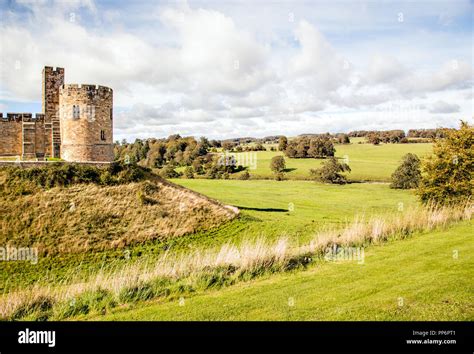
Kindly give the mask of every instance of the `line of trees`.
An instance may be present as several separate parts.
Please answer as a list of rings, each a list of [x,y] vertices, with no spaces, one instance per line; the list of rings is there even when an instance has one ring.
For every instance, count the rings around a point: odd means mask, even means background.
[[[238,172],[244,169],[242,166],[237,166],[235,162],[228,159],[224,160],[218,155],[210,152],[220,144],[218,141],[209,141],[206,137],[201,137],[198,141],[193,137],[182,137],[177,134],[172,135],[165,139],[154,139],[142,140],[138,139],[133,143],[128,143],[124,140],[121,144],[116,142],[114,149],[115,155],[115,160],[131,164],[137,164],[141,166],[160,169],[159,174],[165,178],[177,178],[184,174],[188,178],[193,178],[195,174],[205,176],[209,178],[229,178],[230,174]],[[180,173],[175,170],[179,167],[185,167],[184,172]]]
[[[330,135],[324,135],[313,138],[305,137],[296,138],[289,141],[285,140],[280,141],[279,148],[285,150],[282,150],[287,157],[292,158],[323,158],[331,156],[334,156],[335,150],[334,146],[333,141]]]
[[[407,136],[411,138],[426,138],[431,139],[440,138],[444,138],[446,137],[448,132],[452,130],[453,129],[447,128],[439,128],[435,129],[410,129],[408,132]]]

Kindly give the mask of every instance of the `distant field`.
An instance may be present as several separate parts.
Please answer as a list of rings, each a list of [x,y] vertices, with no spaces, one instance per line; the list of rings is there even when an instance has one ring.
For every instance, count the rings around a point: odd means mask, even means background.
[[[390,242],[382,246],[373,246],[366,249],[364,265],[353,262],[335,263],[319,263],[305,271],[280,274],[236,285],[226,289],[208,292],[178,301],[152,303],[129,309],[118,309],[105,316],[96,316],[88,319],[115,321],[121,320],[310,320],[474,320],[474,308],[472,300],[474,289],[472,281],[474,261],[471,255],[474,250],[474,245],[471,241],[473,224],[470,220],[448,229],[417,235],[409,239]],[[459,255],[457,259],[453,257],[454,250]]]
[[[382,144],[378,146],[364,143],[358,144],[364,140],[360,139],[351,139],[352,143],[347,145],[335,145],[336,151],[336,157],[347,160],[352,171],[348,176],[348,180],[359,181],[389,181],[391,175],[400,163],[402,157],[408,153],[413,153],[421,157],[423,157],[432,152],[432,143],[404,144]],[[287,170],[287,177],[291,179],[308,179],[310,169],[319,167],[324,160],[320,159],[296,159],[285,158]],[[257,169],[248,171],[255,178],[272,178],[273,175],[269,167],[272,156],[284,154],[278,151],[269,151],[269,145],[267,145],[268,151],[250,152],[250,154],[257,154]]]

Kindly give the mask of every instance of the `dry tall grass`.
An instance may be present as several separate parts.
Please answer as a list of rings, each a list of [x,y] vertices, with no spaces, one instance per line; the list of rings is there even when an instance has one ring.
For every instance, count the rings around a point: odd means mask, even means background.
[[[0,197],[0,245],[25,245],[38,248],[40,255],[53,254],[81,253],[111,249],[119,249],[129,245],[159,239],[163,240],[217,227],[237,216],[239,211],[187,189],[179,187],[154,176],[154,180],[114,186],[100,186],[93,184],[74,185],[70,187],[56,187],[28,195]]]
[[[225,244],[219,248],[203,250],[180,254],[167,252],[158,257],[153,263],[137,262],[111,272],[100,272],[93,278],[85,282],[75,278],[68,284],[45,287],[34,287],[24,291],[5,294],[0,298],[0,317],[8,318],[19,307],[36,302],[40,299],[47,298],[56,303],[66,302],[83,293],[100,289],[106,289],[116,297],[125,289],[159,279],[169,279],[173,281],[187,278],[191,284],[203,274],[229,268],[233,274],[253,273],[268,270],[276,271],[287,269],[296,264],[305,264],[312,258],[322,256],[328,247],[341,246],[360,246],[381,243],[390,238],[404,238],[415,232],[427,231],[448,226],[454,222],[471,219],[474,205],[470,202],[458,207],[439,207],[434,205],[407,210],[396,214],[368,218],[358,217],[343,229],[326,231],[317,234],[310,243],[302,245],[291,244],[288,238],[283,237],[273,243],[269,243],[262,238],[254,242],[247,242],[240,245]]]

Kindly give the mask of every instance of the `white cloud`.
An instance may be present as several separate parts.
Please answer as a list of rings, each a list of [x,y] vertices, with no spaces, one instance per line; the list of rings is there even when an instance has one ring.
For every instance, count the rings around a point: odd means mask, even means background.
[[[306,21],[301,21],[295,31],[295,36],[301,46],[300,52],[292,58],[289,65],[290,69],[290,76],[293,78],[303,78],[307,80],[311,80],[312,84],[323,90],[335,90],[341,85],[347,82],[350,72],[350,63],[340,57],[317,28]]]
[[[424,94],[431,92],[444,90],[452,88],[456,89],[460,89],[468,87],[472,87],[472,80],[473,70],[471,65],[467,62],[454,59],[445,63],[436,72],[419,73],[415,72],[405,77],[396,84],[402,93]]]
[[[471,54],[464,35],[434,32],[422,26],[426,16],[432,16],[435,22],[443,12],[449,17],[439,19],[449,29],[472,6],[464,2],[458,7],[447,8],[437,3],[431,6],[406,4],[403,9],[389,1],[386,7],[330,3],[303,4],[275,3],[271,10],[260,4],[203,2],[199,7],[141,2],[124,5],[134,10],[118,9],[103,1],[21,1],[30,11],[21,14],[7,11],[0,25],[0,108],[4,101],[39,101],[41,93],[41,70],[45,65],[66,67],[66,82],[93,83],[114,87],[114,103],[117,108],[115,127],[117,137],[160,136],[176,133],[222,137],[249,135],[296,134],[313,131],[344,130],[350,125],[355,129],[372,126],[386,129],[416,122],[392,110],[393,102],[400,101],[403,108],[416,105],[420,123],[450,121],[437,111],[449,111],[464,117],[472,115],[472,66],[468,60]],[[400,24],[393,15],[403,10],[410,21]]]
[[[460,106],[457,104],[450,104],[446,102],[442,101],[437,101],[432,104],[432,105],[430,109],[430,113],[456,113],[460,111]]]
[[[400,63],[398,59],[389,55],[377,54],[372,57],[365,79],[369,83],[387,83],[403,76],[407,75],[407,69]]]

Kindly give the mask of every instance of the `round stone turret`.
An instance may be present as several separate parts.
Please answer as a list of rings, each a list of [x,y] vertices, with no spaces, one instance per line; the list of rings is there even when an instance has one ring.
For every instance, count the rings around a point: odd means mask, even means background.
[[[59,111],[61,135],[61,158],[67,161],[85,162],[86,161],[109,162],[113,160],[113,90],[107,87],[91,85],[64,84],[59,91]]]

